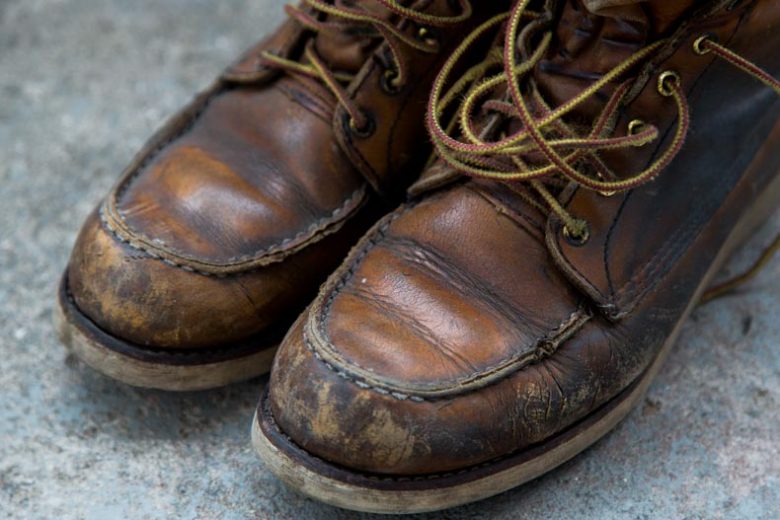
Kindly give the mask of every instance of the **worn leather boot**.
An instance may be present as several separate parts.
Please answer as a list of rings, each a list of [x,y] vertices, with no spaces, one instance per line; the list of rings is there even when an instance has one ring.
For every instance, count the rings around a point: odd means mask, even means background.
[[[769,76],[780,74],[780,4],[769,0],[674,2],[549,2],[542,14],[530,15],[523,0],[501,21],[504,44],[468,74],[452,74],[460,49],[435,83],[428,122],[440,158],[413,188],[411,201],[375,225],[331,278],[282,343],[254,424],[254,444],[269,468],[294,488],[337,506],[375,512],[420,512],[458,505],[502,492],[550,470],[596,441],[629,412],[658,371],[685,320],[729,252],[780,203],[780,85]],[[490,36],[498,25],[491,22],[466,39],[463,49]],[[455,124],[449,124],[445,107],[450,99],[463,100]]]
[[[102,373],[134,385],[174,390],[191,390],[218,386],[266,372],[282,335],[361,235],[399,199],[431,155],[423,117],[432,82],[444,60],[467,32],[509,6],[509,2],[472,3],[467,0],[367,1],[363,2],[304,0],[300,8],[288,7],[290,20],[231,67],[211,87],[152,138],[83,227],[60,287],[57,320],[62,339],[82,359]]]

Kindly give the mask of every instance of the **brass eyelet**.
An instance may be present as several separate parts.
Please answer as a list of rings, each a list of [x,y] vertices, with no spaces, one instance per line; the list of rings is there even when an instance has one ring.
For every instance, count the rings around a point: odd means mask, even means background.
[[[364,116],[366,117],[366,125],[362,128],[358,127],[353,118],[347,113],[345,113],[344,120],[346,128],[356,137],[365,139],[373,135],[376,129],[376,123],[373,118],[364,112]]]
[[[380,81],[380,85],[383,91],[387,94],[391,95],[395,95],[399,93],[404,87],[398,83],[399,75],[397,71],[393,69],[387,69],[382,76]]]
[[[675,88],[679,88],[681,85],[681,77],[676,71],[667,70],[659,75],[657,87],[659,93],[665,97],[669,97],[673,96],[675,92]]]
[[[562,228],[562,234],[567,242],[571,245],[577,247],[581,247],[587,244],[591,237],[590,229],[587,222],[582,221],[585,225],[584,229],[580,236],[575,235],[565,224]]]
[[[709,41],[717,43],[717,36],[712,33],[705,33],[697,38],[694,42],[693,45],[694,52],[698,55],[702,56],[707,54],[711,52],[711,49],[708,49],[702,46],[707,41]]]
[[[434,31],[430,28],[425,26],[420,26],[417,31],[416,38],[431,47],[438,47],[439,43],[438,37]]]
[[[644,121],[640,119],[634,119],[628,123],[628,135],[635,135],[642,132],[640,131],[647,125]]]
[[[618,192],[616,191],[609,191],[603,190],[605,191],[597,191],[597,192],[600,196],[608,198],[613,196]],[[600,173],[597,174],[601,181],[605,181],[605,180],[604,176]]]

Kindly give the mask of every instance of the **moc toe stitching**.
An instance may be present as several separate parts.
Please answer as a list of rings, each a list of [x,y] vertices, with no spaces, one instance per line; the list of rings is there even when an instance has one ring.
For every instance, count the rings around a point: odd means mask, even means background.
[[[121,215],[109,217],[110,208],[105,204],[101,206],[100,215],[102,224],[118,241],[144,253],[154,259],[162,261],[170,266],[205,276],[234,276],[265,267],[272,263],[277,263],[339,231],[349,217],[361,208],[367,200],[367,190],[365,184],[344,200],[342,204],[328,215],[316,221],[308,227],[292,237],[286,238],[251,254],[233,257],[223,264],[207,262],[181,252],[145,235],[129,226]],[[121,222],[121,227],[113,224]]]

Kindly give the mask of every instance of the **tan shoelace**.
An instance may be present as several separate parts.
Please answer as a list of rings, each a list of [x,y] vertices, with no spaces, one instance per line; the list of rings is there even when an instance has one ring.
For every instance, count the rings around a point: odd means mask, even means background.
[[[659,77],[658,90],[661,95],[671,98],[678,110],[677,127],[670,145],[647,169],[627,178],[622,178],[611,171],[598,156],[598,152],[644,146],[659,139],[659,129],[653,125],[639,121],[633,122],[626,136],[611,136],[621,103],[630,89],[630,78],[616,88],[587,135],[579,135],[562,119],[605,87],[620,80],[667,42],[662,40],[645,47],[594,82],[576,97],[553,109],[547,105],[538,91],[533,91],[532,99],[527,99],[522,84],[545,55],[553,38],[552,30],[546,31],[537,46],[521,64],[517,62],[516,44],[522,20],[540,16],[527,10],[530,0],[516,2],[511,12],[488,21],[471,34],[452,55],[435,81],[429,105],[427,123],[439,156],[455,169],[469,176],[514,182],[525,181],[541,196],[543,203],[527,195],[527,201],[543,210],[544,204],[561,218],[567,235],[579,241],[587,241],[588,223],[575,217],[562,207],[548,187],[571,180],[586,188],[609,194],[636,188],[657,176],[681,150],[690,126],[689,107],[677,72],[665,71]],[[445,88],[461,57],[481,38],[498,28],[505,23],[503,51],[494,50],[483,63],[471,69],[446,92]],[[755,65],[719,44],[706,34],[694,41],[694,50],[700,54],[713,53],[759,80],[780,94],[780,83]],[[498,112],[521,123],[520,129],[495,141],[485,141],[478,134],[476,112],[481,108]],[[453,122],[445,126],[442,119],[450,107],[464,95]],[[490,100],[479,103],[497,89],[506,89],[509,101]],[[586,157],[593,171],[585,173],[577,169],[577,164]],[[484,77],[487,70],[501,66],[501,73]],[[529,107],[532,103],[540,108],[535,116]]]
[[[548,106],[537,90],[532,89],[532,100],[527,100],[521,85],[546,54],[554,36],[551,30],[545,32],[537,46],[522,63],[518,63],[516,49],[521,23],[542,16],[527,10],[530,0],[516,2],[511,12],[487,21],[466,38],[446,63],[434,84],[428,110],[427,124],[439,157],[459,172],[469,176],[511,182],[525,182],[541,196],[542,202],[521,190],[513,191],[537,209],[553,211],[562,221],[566,236],[583,243],[589,239],[588,223],[572,215],[561,205],[548,186],[561,186],[570,181],[607,195],[632,189],[650,181],[664,169],[681,150],[690,127],[690,111],[678,74],[672,70],[660,74],[657,87],[660,94],[672,99],[678,110],[677,127],[669,147],[645,170],[627,178],[621,178],[609,169],[597,155],[601,151],[645,146],[659,139],[659,130],[654,125],[637,120],[630,123],[628,136],[611,136],[619,108],[629,89],[630,79],[619,85],[596,119],[589,134],[579,135],[563,121],[564,117],[609,84],[618,81],[667,42],[662,40],[647,46],[610,71],[573,99],[554,109]],[[780,94],[780,82],[754,64],[716,42],[712,36],[705,34],[694,40],[694,51],[700,55],[711,53],[749,74]],[[503,49],[495,48],[482,63],[472,68],[444,91],[459,61],[478,40],[496,31],[503,23],[505,35]],[[509,136],[502,134],[497,141],[485,141],[479,135],[476,113],[481,108],[521,122],[520,129]],[[749,270],[708,290],[701,301],[709,301],[729,292],[753,278],[780,248],[780,234]],[[508,91],[508,101],[492,99],[479,103],[495,90]],[[444,115],[459,100],[456,115],[446,126],[441,122]],[[592,171],[586,174],[577,170],[577,162],[588,158]],[[501,72],[490,77],[485,73],[500,66]],[[529,107],[532,103],[540,108],[535,116]]]
[[[393,61],[392,67],[386,71],[385,80],[390,88],[400,90],[406,84],[408,68],[401,51],[402,44],[425,53],[435,53],[439,51],[439,44],[431,35],[431,28],[441,28],[460,24],[472,16],[472,8],[469,0],[459,0],[460,14],[450,17],[431,15],[408,8],[393,0],[376,0],[389,11],[418,26],[415,36],[410,36],[397,26],[377,15],[359,7],[348,6],[341,0],[328,2],[320,0],[303,0],[303,4],[309,7],[311,12],[287,4],[285,8],[289,15],[313,33],[330,32],[342,32],[355,29],[364,31],[367,38],[382,38],[388,43]],[[349,114],[351,127],[358,132],[365,131],[371,124],[365,113],[352,101],[345,88],[353,79],[353,75],[331,71],[315,49],[313,39],[310,39],[304,50],[302,62],[291,60],[266,51],[260,56],[266,66],[278,68],[294,74],[299,74],[319,80],[328,87]]]

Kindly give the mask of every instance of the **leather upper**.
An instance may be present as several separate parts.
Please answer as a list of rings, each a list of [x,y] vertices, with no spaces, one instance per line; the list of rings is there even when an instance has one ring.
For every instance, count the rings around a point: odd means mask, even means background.
[[[524,185],[465,179],[439,162],[415,186],[413,200],[380,222],[366,235],[287,336],[276,358],[269,389],[270,408],[281,430],[297,444],[318,457],[358,471],[405,476],[456,471],[501,458],[553,436],[587,416],[635,382],[656,357],[699,290],[730,231],[780,171],[780,103],[773,91],[729,64],[692,52],[693,43],[700,34],[715,33],[724,45],[778,76],[780,9],[774,2],[757,1],[731,5],[721,2],[697,8],[676,23],[670,43],[656,53],[636,75],[634,100],[620,117],[618,129],[637,117],[656,124],[664,137],[652,150],[632,150],[605,158],[627,174],[642,169],[667,143],[675,119],[674,105],[657,91],[658,76],[667,69],[679,72],[694,123],[683,150],[654,181],[620,195],[606,196],[571,184],[560,191],[559,200],[571,213],[589,222],[591,237],[584,245],[567,240],[557,217],[532,207],[522,195]],[[561,63],[561,69],[575,70],[575,63]]]
[[[425,100],[438,66],[459,35],[498,10],[496,6],[475,7],[473,17],[462,24],[437,31],[438,52],[427,53],[399,45],[409,69],[406,85],[400,92],[387,92],[382,83],[390,50],[386,41],[345,32],[313,35],[292,20],[248,52],[213,85],[172,120],[145,146],[82,230],[68,269],[69,289],[79,309],[103,329],[123,339],[143,345],[174,348],[201,348],[232,344],[272,327],[287,325],[310,300],[319,285],[357,239],[398,197],[430,154],[423,123]],[[329,89],[320,80],[271,69],[260,57],[265,50],[295,60],[310,38],[331,67],[356,76],[348,87],[349,96],[372,118],[374,132],[357,135],[346,122],[345,112]],[[412,7],[430,14],[453,16],[460,7],[444,0],[421,0]],[[419,28],[386,14],[392,21],[411,34]],[[366,9],[384,9],[379,3],[369,2]]]

